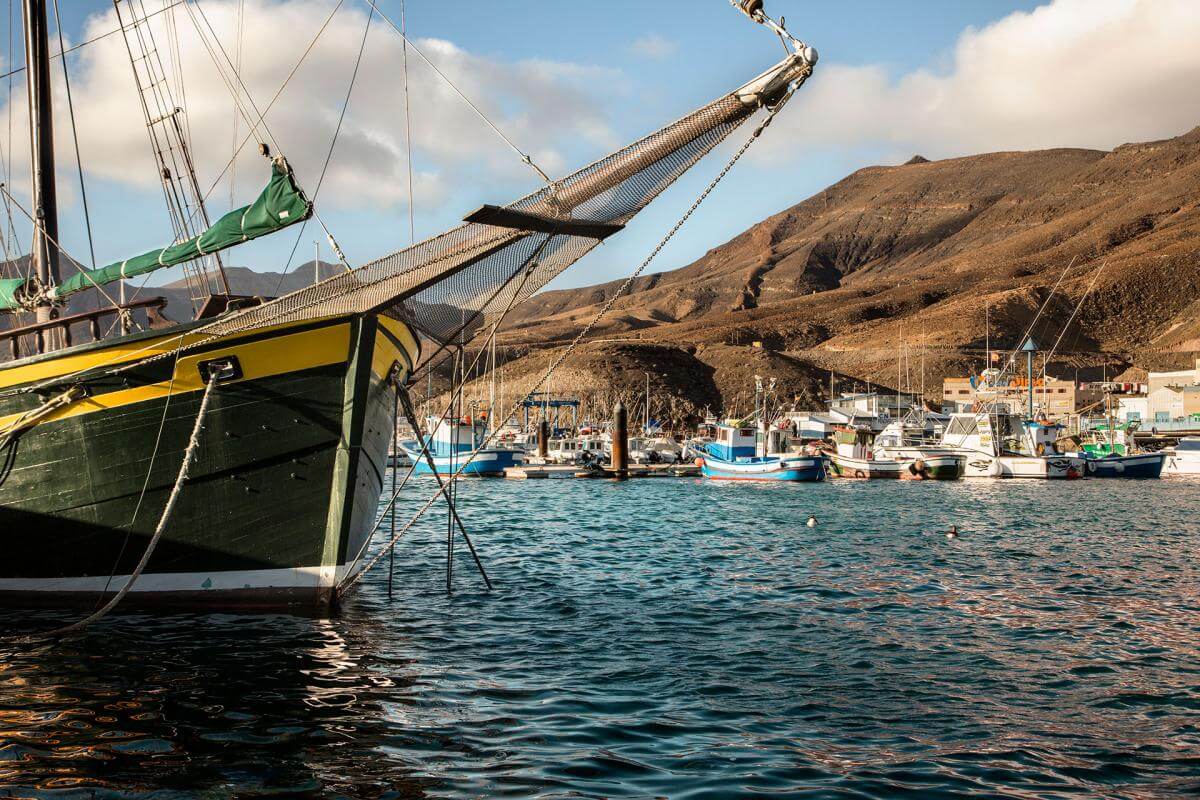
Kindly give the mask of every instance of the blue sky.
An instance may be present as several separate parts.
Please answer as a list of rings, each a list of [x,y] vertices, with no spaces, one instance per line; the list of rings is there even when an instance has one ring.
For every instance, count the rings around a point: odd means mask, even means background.
[[[1104,30],[1082,21],[1107,14],[1114,29],[1129,27],[1121,16],[1142,0],[1056,0],[1049,9],[1032,0],[812,2],[808,0],[768,0],[767,9],[822,53],[817,73],[757,156],[741,165],[656,262],[654,271],[680,267],[767,215],[785,209],[863,165],[900,162],[915,152],[937,157],[1010,147],[1065,145],[1101,146],[1186,131],[1178,94],[1158,99],[1124,126],[1111,120],[1113,96],[1061,86],[1084,110],[1058,119],[1054,110],[1023,117],[1020,107],[1056,109],[1064,103],[1045,87],[1057,79],[1045,66],[1074,47],[1090,53]],[[560,86],[570,104],[564,113],[523,95],[489,98],[516,144],[549,153],[568,171],[730,90],[779,58],[781,47],[768,33],[740,16],[723,0],[454,2],[445,0],[408,0],[409,36],[452,43],[469,70],[538,77],[530,86]],[[407,210],[398,193],[396,148],[363,155],[381,137],[401,134],[399,41],[379,22],[368,41],[370,73],[355,90],[346,121],[361,138],[338,144],[332,164],[364,163],[334,180],[317,205],[355,265],[407,244]],[[413,100],[415,168],[433,188],[415,203],[417,239],[437,233],[483,202],[504,203],[537,186],[536,179],[454,97],[431,93]],[[88,129],[80,129],[99,262],[114,260],[166,243],[170,227],[152,176],[130,180],[130,173],[146,167],[127,156],[141,132],[93,148],[89,138],[108,139],[108,93],[134,93],[111,63],[105,68],[94,54],[69,59],[77,105],[94,105]],[[349,0],[339,16],[346,35],[328,48],[319,70],[288,90],[296,110],[273,126],[310,194],[329,138],[325,135],[345,90],[366,5]],[[582,285],[623,276],[632,269],[722,164],[711,156],[630,226],[555,284]],[[277,58],[276,70],[296,59],[330,3],[251,0],[269,19],[287,5],[291,22],[268,35],[273,47],[250,46],[247,60]],[[63,151],[59,161],[64,244],[83,261],[87,254],[72,157]],[[282,269],[297,238],[294,230],[229,253],[226,262],[266,270]],[[60,0],[70,42],[112,27],[108,3]],[[1035,53],[1025,73],[1002,81],[988,67],[996,53],[1027,46]],[[260,161],[244,156],[235,192],[237,205],[250,201],[267,175]],[[212,92],[211,109],[230,102],[210,76],[193,80],[188,111],[199,125],[196,96]],[[467,136],[461,164],[436,145]],[[1012,112],[996,111],[1013,91],[1031,95]],[[1155,81],[1152,69],[1125,89],[1132,98],[1149,94],[1137,81]],[[312,229],[305,233],[295,263],[312,258]],[[374,174],[393,185],[376,200],[368,183]],[[217,17],[237,0],[200,0]],[[219,154],[200,166],[206,181],[219,167]],[[228,208],[228,188],[219,189],[213,212]],[[385,0],[380,7],[398,21],[399,0]],[[266,79],[251,89],[262,98],[276,85]],[[930,96],[941,98],[937,108],[914,110]],[[306,107],[306,91],[325,98]],[[557,117],[589,118],[586,126]],[[972,77],[982,61],[987,78]],[[1169,47],[1172,43],[1148,41],[1145,47]]]

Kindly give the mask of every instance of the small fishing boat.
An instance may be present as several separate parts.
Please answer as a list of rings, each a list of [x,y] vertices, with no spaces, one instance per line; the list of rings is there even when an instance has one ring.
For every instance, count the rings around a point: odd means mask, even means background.
[[[839,431],[835,433],[836,451],[830,455],[830,476],[855,479],[954,480],[962,476],[965,457],[951,452],[905,457],[890,457],[873,444],[877,441],[873,432],[865,429]]]
[[[1175,447],[1162,450],[1166,457],[1162,474],[1171,476],[1188,475],[1200,475],[1200,437],[1182,437]]]
[[[549,443],[547,462],[561,464],[583,464],[598,463],[607,457],[608,445],[602,436],[581,436],[552,439]]]
[[[1076,453],[1085,459],[1088,477],[1111,478],[1146,478],[1155,479],[1161,476],[1167,457],[1164,451],[1152,452],[1139,450],[1134,443],[1132,433],[1137,423],[1113,424],[1110,419],[1109,424],[1074,437],[1078,441],[1080,450]]]
[[[715,441],[701,445],[701,455],[696,459],[704,477],[716,480],[797,481],[819,481],[825,478],[824,459],[818,455],[808,456],[787,454],[777,455],[758,454],[757,430],[753,427],[728,424],[717,424]]]
[[[430,457],[426,456],[420,439],[401,443],[401,449],[415,464],[414,473],[418,475],[431,475],[436,467],[437,473],[443,476],[452,476],[462,469],[463,476],[483,476],[502,475],[505,469],[522,465],[524,461],[524,451],[508,447],[491,447],[480,449],[470,461],[466,463],[471,453],[484,442],[487,432],[486,422],[480,419],[470,420],[458,418],[450,419],[429,418],[428,425],[432,432],[426,440]]]
[[[628,452],[631,462],[638,464],[673,464],[680,460],[680,447],[676,442],[664,436],[656,437],[631,437],[628,441]]]

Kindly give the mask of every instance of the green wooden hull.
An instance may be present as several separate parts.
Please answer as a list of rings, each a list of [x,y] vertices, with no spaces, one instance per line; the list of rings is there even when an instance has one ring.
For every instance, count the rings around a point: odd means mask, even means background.
[[[164,534],[145,571],[128,596],[128,602],[183,606],[324,608],[365,547],[383,485],[395,395],[387,374],[394,363],[406,374],[415,358],[415,340],[400,342],[373,317],[333,320],[215,343],[190,359],[194,362],[224,354],[242,354],[246,375],[214,388],[195,461]],[[168,387],[184,385],[189,364],[165,358],[131,374],[126,382],[90,386],[98,403],[111,396],[115,405],[46,421],[26,431],[0,453],[0,563],[0,602],[28,605],[93,604],[101,594],[117,591],[142,557],[174,483],[204,392],[175,392]],[[27,395],[0,397],[0,419],[40,401]]]

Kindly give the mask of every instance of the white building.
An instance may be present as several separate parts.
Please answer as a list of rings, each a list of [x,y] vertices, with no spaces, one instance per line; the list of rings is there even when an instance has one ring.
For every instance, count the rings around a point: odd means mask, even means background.
[[[1153,418],[1149,409],[1149,399],[1147,395],[1140,394],[1136,395],[1114,395],[1115,404],[1114,415],[1119,422],[1128,422],[1136,420],[1148,420]]]
[[[904,395],[900,395],[877,392],[844,394],[831,403],[831,411],[870,417],[885,415],[896,417],[902,416],[912,408],[911,397]]]
[[[1200,359],[1196,359],[1195,367],[1191,369],[1165,372],[1149,372],[1147,381],[1148,385],[1147,394],[1152,395],[1159,389],[1166,387],[1174,387],[1179,388],[1200,385]]]
[[[1187,419],[1195,415],[1200,415],[1200,386],[1189,386],[1181,387],[1164,386],[1148,394],[1148,417],[1151,422],[1162,422]]]

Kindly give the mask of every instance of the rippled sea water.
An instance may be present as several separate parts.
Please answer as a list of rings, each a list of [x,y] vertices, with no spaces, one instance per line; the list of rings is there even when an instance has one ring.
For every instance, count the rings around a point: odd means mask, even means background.
[[[45,651],[0,638],[0,796],[81,798],[270,796],[408,797],[1169,797],[1200,793],[1200,483],[1173,481],[737,484],[661,479],[632,481],[463,482],[459,504],[497,588],[484,592],[464,547],[457,548],[453,596],[445,592],[445,513],[409,533],[397,549],[393,599],[388,600],[386,558],[331,620],[267,616],[117,614],[77,638]],[[0,632],[32,631],[72,616],[0,612]],[[411,507],[431,489],[426,481],[408,496]],[[955,541],[943,534],[954,523],[963,535]]]

